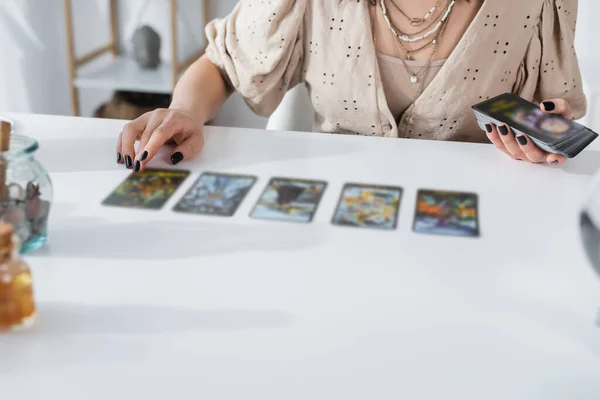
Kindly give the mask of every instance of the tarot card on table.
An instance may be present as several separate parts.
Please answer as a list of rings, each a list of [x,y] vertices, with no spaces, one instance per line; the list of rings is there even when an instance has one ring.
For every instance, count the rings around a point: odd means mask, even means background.
[[[134,208],[155,209],[161,209],[164,205],[188,176],[191,172],[180,170],[166,170],[148,169],[143,171],[131,174],[121,185],[117,187],[109,197],[104,200],[103,205]]]
[[[335,225],[388,230],[395,230],[397,223],[398,215],[403,189],[396,187],[372,186],[353,184],[346,184],[343,190],[335,213],[332,222]]]
[[[420,190],[418,194],[413,228],[415,232],[444,235],[475,237],[479,236],[478,209],[478,198],[476,194],[470,193],[424,190]]]
[[[199,214],[221,216],[233,216],[256,181],[256,177],[250,176],[222,174],[208,173],[204,173],[200,177],[186,194],[173,209],[180,212]]]
[[[253,210],[251,214],[251,218],[307,223],[312,221],[327,185],[326,182],[283,178],[272,178]]]

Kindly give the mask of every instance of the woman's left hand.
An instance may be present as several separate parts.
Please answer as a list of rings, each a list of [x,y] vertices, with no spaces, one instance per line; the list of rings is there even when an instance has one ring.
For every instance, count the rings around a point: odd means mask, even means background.
[[[533,163],[544,163],[556,165],[564,163],[566,159],[564,156],[545,152],[536,146],[528,136],[520,134],[515,135],[510,127],[505,124],[499,125],[487,124],[486,129],[489,140],[500,150],[513,159],[527,161]],[[541,102],[540,106],[542,111],[549,114],[558,114],[568,119],[572,119],[572,113],[568,102],[563,99],[552,99]]]

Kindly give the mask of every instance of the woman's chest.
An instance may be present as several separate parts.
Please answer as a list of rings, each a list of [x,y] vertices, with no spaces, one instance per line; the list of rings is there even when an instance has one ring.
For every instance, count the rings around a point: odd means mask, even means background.
[[[462,1],[444,1],[428,0],[424,2],[415,2],[411,0],[377,0],[377,4],[369,9],[375,47],[378,53],[400,58],[425,61],[447,59],[456,47],[475,18],[482,4],[482,0]],[[412,16],[429,16],[416,26],[411,21]],[[414,42],[406,42],[399,39],[397,34],[405,34],[412,38],[416,38]]]
[[[326,130],[335,130],[337,126],[358,126],[356,131],[388,135],[389,125],[394,123],[386,103],[377,56],[378,52],[398,56],[390,48],[379,47],[378,39],[384,38],[388,41],[392,38],[385,23],[373,18],[374,7],[363,1],[312,1],[310,18],[306,21],[305,54],[303,74],[310,91],[317,118],[331,123]],[[426,112],[433,119],[440,117],[455,120],[459,111],[465,115],[470,109],[470,105],[495,94],[512,90],[516,80],[517,73],[524,60],[529,40],[534,33],[542,0],[527,2],[520,0],[486,0],[481,7],[458,8],[453,27],[448,30],[449,35],[437,58],[448,60],[427,88],[415,95],[415,104],[420,113]],[[374,120],[385,121],[380,124]]]

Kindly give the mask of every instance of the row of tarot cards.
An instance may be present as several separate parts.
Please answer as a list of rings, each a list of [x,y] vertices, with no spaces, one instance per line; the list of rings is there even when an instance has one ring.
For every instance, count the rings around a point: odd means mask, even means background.
[[[415,232],[458,236],[479,237],[478,206],[478,196],[472,193],[420,190],[418,195],[413,228]],[[401,187],[348,183],[344,187],[332,220],[333,225],[388,230],[396,230],[403,191]],[[251,218],[302,223],[311,223],[328,184],[323,181],[275,177],[271,179],[250,214]],[[221,216],[233,216],[257,181],[255,176],[214,173],[207,172],[202,174],[175,206],[174,211],[193,214]],[[103,205],[157,210],[162,208],[190,174],[190,171],[149,169],[131,175],[104,200]]]

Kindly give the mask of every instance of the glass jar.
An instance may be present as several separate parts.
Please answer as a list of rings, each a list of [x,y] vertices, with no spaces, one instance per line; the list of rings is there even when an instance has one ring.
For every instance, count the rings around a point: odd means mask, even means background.
[[[24,136],[12,134],[10,138],[10,144],[9,151],[0,152],[0,222],[11,224],[21,243],[20,252],[25,253],[35,251],[44,245],[46,241],[48,220],[52,198],[52,185],[48,173],[35,157],[39,145],[35,139]],[[3,190],[2,180],[5,181]]]

